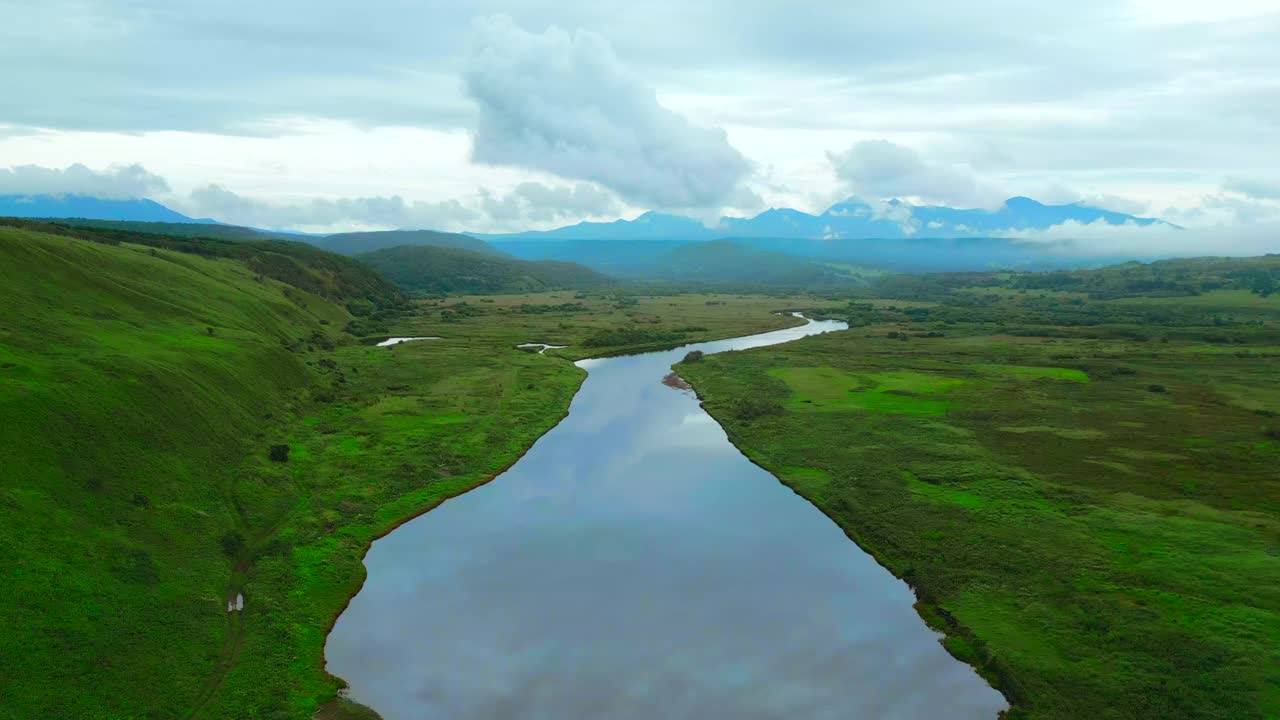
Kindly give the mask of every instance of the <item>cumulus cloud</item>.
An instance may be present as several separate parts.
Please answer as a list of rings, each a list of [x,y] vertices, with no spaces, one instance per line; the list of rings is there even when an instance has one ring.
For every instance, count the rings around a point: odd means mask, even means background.
[[[622,207],[614,195],[592,184],[578,183],[571,186],[550,186],[536,182],[523,182],[516,186],[511,192],[501,195],[481,190],[478,207],[493,224],[505,226],[533,223],[543,223],[572,218],[594,217],[617,214]]]
[[[502,231],[528,229],[530,225],[601,216],[617,212],[621,205],[613,195],[591,184],[581,183],[570,186],[551,186],[536,182],[523,182],[507,193],[498,193],[483,189],[473,195],[434,202],[407,200],[399,196],[316,198],[295,202],[275,202],[244,196],[215,184],[199,188],[173,204],[188,214],[236,224],[275,229],[306,229],[316,231],[361,229],[414,229]]]
[[[997,207],[1006,195],[978,179],[968,167],[927,162],[913,149],[884,139],[858,142],[842,152],[828,152],[827,157],[836,176],[848,193],[870,198],[917,198],[925,202],[963,207]]]
[[[314,198],[299,202],[276,203],[244,196],[213,184],[194,190],[187,199],[174,203],[190,214],[209,217],[229,223],[276,229],[295,228],[318,229],[361,228],[450,229],[476,219],[477,213],[457,200],[447,200],[438,202],[408,201],[399,196],[383,196],[340,198]]]
[[[29,165],[24,165],[0,169],[0,194],[19,195],[55,195],[76,194],[115,199],[136,198],[169,191],[168,183],[163,178],[148,171],[140,165],[113,165],[101,171],[96,171],[78,162],[63,169]]]
[[[479,19],[473,23],[474,45],[463,74],[466,91],[479,108],[473,151],[475,161],[545,171],[562,177],[599,183],[637,205],[675,209],[715,207],[733,196],[751,168],[747,159],[729,143],[723,130],[698,126],[658,103],[654,90],[621,63],[607,39],[584,29],[572,33],[553,27],[540,34],[526,32],[505,15]]]

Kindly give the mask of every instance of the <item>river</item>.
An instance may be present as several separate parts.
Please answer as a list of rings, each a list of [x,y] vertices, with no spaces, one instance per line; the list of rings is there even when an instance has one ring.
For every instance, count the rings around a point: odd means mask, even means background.
[[[661,383],[671,365],[693,349],[711,353],[768,345],[844,328],[843,322],[811,322],[805,326],[648,354],[580,361],[589,374],[572,402],[569,415],[502,476],[407,523],[373,545],[365,560],[369,578],[334,627],[326,644],[327,669],[350,682],[350,697],[375,709],[387,720],[670,720],[994,718],[1007,703],[968,666],[950,657],[913,609],[913,592],[849,540],[830,519],[741,454],[691,393]]]

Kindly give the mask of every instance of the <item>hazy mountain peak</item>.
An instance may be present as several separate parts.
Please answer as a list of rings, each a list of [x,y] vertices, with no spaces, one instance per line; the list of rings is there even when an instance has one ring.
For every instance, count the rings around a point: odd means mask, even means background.
[[[216,223],[208,219],[194,219],[170,209],[152,200],[144,198],[112,199],[76,194],[31,194],[25,195],[0,195],[0,216],[49,219],[56,218],[75,218],[101,220],[179,223]]]

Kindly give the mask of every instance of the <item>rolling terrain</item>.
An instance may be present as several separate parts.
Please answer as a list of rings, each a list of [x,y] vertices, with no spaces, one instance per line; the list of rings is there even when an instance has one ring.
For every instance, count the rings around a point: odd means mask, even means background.
[[[561,261],[526,261],[491,253],[482,253],[465,249],[429,246],[398,246],[356,256],[358,260],[381,273],[409,292],[433,294],[462,293],[470,294],[535,292],[560,289],[591,289],[609,285],[614,282],[611,278],[576,263]]]
[[[329,251],[346,255],[355,255],[404,246],[418,246],[466,250],[483,254],[500,256],[505,255],[482,240],[467,235],[426,230],[395,230],[374,232],[344,233],[317,237],[308,240],[321,248]]]

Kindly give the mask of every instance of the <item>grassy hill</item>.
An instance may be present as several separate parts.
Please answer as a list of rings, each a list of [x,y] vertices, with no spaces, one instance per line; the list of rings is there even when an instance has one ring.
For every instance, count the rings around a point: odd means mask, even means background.
[[[242,262],[257,275],[279,281],[334,301],[347,302],[364,314],[374,308],[395,306],[403,302],[403,295],[395,285],[371,269],[351,259],[320,250],[306,243],[279,239],[245,241],[232,239],[160,234],[123,228],[80,226],[0,217],[0,228],[24,229],[114,246],[127,244],[209,258],[221,258]]]
[[[73,226],[187,237],[199,237],[238,240],[305,240],[307,236],[291,233],[280,233],[239,226],[216,223],[193,222],[187,223],[104,220],[76,218],[59,218],[48,222]]]
[[[362,580],[361,557],[372,538],[446,497],[468,490],[500,470],[560,417],[582,375],[575,367],[512,349],[527,338],[527,318],[491,343],[381,349],[360,344],[342,329],[383,322],[399,310],[399,291],[361,264],[302,245],[211,242],[46,226],[56,234],[9,226],[0,229],[0,437],[0,561],[9,576],[0,588],[0,717],[151,718],[308,718],[340,687],[321,664],[325,629]],[[238,595],[246,599],[243,610],[227,611]]]
[[[505,255],[484,241],[466,235],[426,230],[398,230],[336,234],[314,239],[314,244],[329,251],[348,255],[353,255],[402,246],[424,246],[459,249],[491,255]]]
[[[0,693],[10,717],[181,717],[196,705],[229,637],[226,606],[229,569],[238,564],[261,526],[247,518],[260,512],[277,517],[288,508],[239,506],[232,499],[274,494],[257,479],[236,474],[247,454],[265,453],[297,394],[309,384],[305,346],[327,342],[351,317],[341,304],[262,274],[243,261],[138,244],[100,242],[0,227],[0,267],[6,283],[0,291],[0,461],[6,479],[0,492],[0,558],[10,577],[0,588]],[[330,290],[344,287],[328,267],[290,266]]]
[[[368,717],[335,697],[342,682],[323,672],[325,631],[364,578],[361,558],[372,540],[404,521],[495,476],[561,418],[583,374],[569,362],[515,350],[516,343],[555,339],[585,355],[586,341],[646,313],[646,328],[698,338],[757,332],[784,324],[772,302],[701,297],[623,305],[603,296],[570,303],[552,294],[402,306],[398,289],[357,262],[293,243],[225,242],[35,223],[0,224],[0,533],[0,625],[0,718],[313,718],[323,704],[327,717]],[[445,336],[442,340],[379,348],[353,337],[379,325],[384,333]],[[244,608],[227,611],[239,595]]]
[[[378,271],[408,291],[423,293],[474,293],[479,294],[532,292],[555,289],[586,289],[604,286],[613,282],[607,276],[575,263],[558,261],[526,261],[503,256],[484,254],[463,249],[422,246],[400,246],[359,255],[357,259]]]
[[[418,245],[455,248],[496,255],[506,255],[484,241],[466,235],[426,230],[375,231],[318,235],[268,231],[228,224],[193,222],[189,223],[122,221],[70,218],[60,218],[46,222],[70,226],[194,238],[209,238],[246,241],[279,240],[307,243],[326,251],[344,255],[351,255],[404,245]]]

